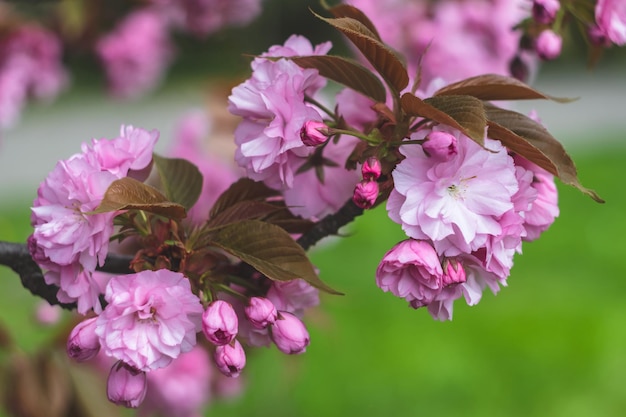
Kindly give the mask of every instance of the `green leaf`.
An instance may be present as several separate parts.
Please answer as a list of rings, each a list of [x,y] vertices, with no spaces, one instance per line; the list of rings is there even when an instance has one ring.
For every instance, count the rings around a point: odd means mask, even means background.
[[[500,140],[507,148],[539,166],[556,176],[564,183],[575,187],[598,202],[603,203],[603,199],[593,191],[582,186],[577,177],[577,171],[574,163],[561,144],[540,124],[522,114],[490,105],[486,105],[486,111],[488,122],[488,137]]]
[[[388,84],[398,92],[403,90],[408,84],[409,78],[405,67],[392,50],[379,40],[376,34],[371,31],[368,27],[359,21],[351,17],[331,18],[325,18],[316,14],[318,18],[328,23],[343,33],[362,53]]]
[[[188,210],[194,205],[199,197],[202,190],[203,177],[198,168],[193,164],[185,159],[175,158],[166,158],[153,154],[153,160],[159,174],[166,197],[171,201],[180,204]]]
[[[268,187],[261,182],[256,182],[247,178],[241,178],[230,186],[227,190],[222,193],[213,206],[210,212],[210,218],[213,218],[228,208],[239,202],[248,200],[261,201],[271,197],[279,195],[279,192]]]
[[[333,16],[337,18],[346,17],[352,18],[358,21],[368,28],[372,34],[377,40],[381,41],[380,36],[376,28],[370,19],[359,9],[353,6],[345,4],[341,4],[331,7],[329,6],[322,0],[322,4]]]
[[[126,177],[115,181],[108,187],[101,203],[92,213],[102,213],[123,210],[130,210],[134,209],[148,211],[168,218],[179,219],[186,217],[186,213],[185,208],[181,205],[170,201],[156,189],[130,177]]]
[[[417,116],[426,118],[441,124],[447,125],[459,130],[464,134],[482,146],[484,146],[484,141],[486,122],[485,112],[482,101],[474,97],[468,96],[441,96],[433,97],[423,100],[410,93],[405,93],[401,99],[401,105],[406,114],[410,116]]]
[[[312,56],[303,56],[287,58],[304,68],[316,68],[322,76],[337,82],[346,86],[369,97],[378,102],[384,102],[386,99],[386,91],[380,80],[369,70],[358,63],[349,59],[337,56],[323,55],[316,55]]]
[[[465,79],[446,86],[435,92],[434,96],[451,95],[468,95],[483,100],[515,100],[538,99],[547,99],[559,102],[570,102],[576,99],[560,98],[547,95],[532,88],[517,79],[510,77],[493,74],[487,74]]]
[[[320,280],[316,273],[305,252],[292,238],[287,232],[278,226],[255,220],[247,220],[226,226],[212,232],[209,244],[220,248],[250,265],[269,278],[278,281],[288,281],[300,278],[319,289],[332,294],[341,294]]]

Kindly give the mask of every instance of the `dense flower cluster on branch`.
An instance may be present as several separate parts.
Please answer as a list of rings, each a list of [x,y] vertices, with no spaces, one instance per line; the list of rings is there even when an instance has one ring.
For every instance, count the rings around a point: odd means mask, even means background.
[[[160,132],[124,125],[117,137],[84,143],[81,151],[58,163],[39,186],[32,208],[28,254],[41,270],[27,263],[13,264],[15,270],[42,282],[27,287],[53,303],[75,308],[81,316],[69,334],[66,347],[70,358],[108,368],[107,396],[113,403],[139,409],[147,416],[158,412],[176,416],[194,416],[209,395],[236,389],[221,377],[237,378],[245,368],[250,348],[272,346],[286,354],[302,354],[310,344],[304,311],[319,304],[319,291],[340,294],[320,279],[305,251],[367,210],[384,205],[388,215],[407,235],[384,254],[371,278],[379,288],[405,300],[413,309],[424,308],[437,320],[452,320],[454,300],[463,298],[471,306],[479,302],[486,288],[496,293],[507,284],[515,255],[522,252],[522,243],[539,238],[559,214],[555,178],[602,202],[601,198],[579,183],[573,162],[558,141],[542,125],[536,116],[514,112],[514,100],[539,99],[561,101],[524,84],[541,60],[559,56],[565,26],[577,22],[594,48],[626,44],[626,12],[621,1],[560,2],[556,0],[387,1],[351,0],[315,16],[344,35],[359,58],[333,55],[330,41],[314,45],[303,35],[294,35],[251,60],[251,76],[233,88],[226,105],[239,122],[233,132],[236,148],[232,165],[203,154],[202,141],[211,129],[203,114],[190,114],[181,126],[168,158],[153,152]],[[175,28],[204,38],[225,25],[248,23],[259,11],[259,1],[150,0],[115,23],[107,33],[99,30],[93,47],[104,65],[112,93],[126,98],[143,93],[156,84],[175,55],[168,32]],[[27,97],[54,97],[68,78],[60,62],[61,44],[54,34],[38,26],[18,25],[0,33],[0,128],[14,123]],[[183,393],[175,391],[182,383],[191,387]]]

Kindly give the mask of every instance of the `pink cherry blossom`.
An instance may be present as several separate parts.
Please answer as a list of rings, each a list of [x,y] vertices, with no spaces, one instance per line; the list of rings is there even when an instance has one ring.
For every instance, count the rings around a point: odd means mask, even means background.
[[[548,24],[548,25],[553,23],[559,10],[561,6],[559,0],[533,0],[532,11],[533,18],[538,22],[542,24]]]
[[[118,405],[124,406],[128,408],[137,408],[143,401],[145,397],[147,389],[147,380],[146,373],[136,369],[119,360],[111,369],[107,381],[107,396],[110,401]]]
[[[223,345],[217,346],[214,353],[214,361],[219,371],[226,376],[235,378],[239,376],[241,370],[245,367],[246,361],[245,351],[238,340],[234,339],[231,343]]]
[[[265,181],[267,185],[277,189],[293,188],[293,179],[296,171],[299,167],[298,163],[300,158],[309,156],[314,150],[304,145],[300,137],[300,131],[305,122],[312,120],[321,122],[321,117],[318,111],[304,101],[305,95],[313,96],[326,82],[315,69],[304,69],[289,60],[270,61],[259,57],[252,62],[253,72],[251,78],[234,88],[229,99],[229,111],[233,114],[243,117],[235,132],[235,141],[237,145],[236,160],[241,167],[245,168],[248,176],[256,181]],[[284,46],[273,46],[265,56],[322,55],[330,49],[330,43],[319,45],[315,48],[305,38],[294,35],[287,40]]]
[[[595,15],[597,31],[602,34],[613,43],[620,46],[626,45],[626,3],[622,0],[598,0],[595,7]]]
[[[297,279],[288,281],[273,281],[272,285],[268,291],[266,297],[273,303],[277,310],[290,312],[300,317],[306,309],[319,305],[319,290],[312,286],[302,279]]]
[[[365,160],[361,168],[361,172],[363,179],[371,181],[375,181],[380,177],[382,168],[379,160],[375,157],[371,157]]]
[[[143,94],[154,88],[162,78],[173,56],[173,47],[170,40],[164,18],[154,10],[142,9],[128,14],[112,31],[99,39],[95,50],[105,69],[110,91],[115,96],[121,98],[134,98]]]
[[[251,297],[248,305],[244,308],[245,315],[249,322],[256,328],[263,329],[275,322],[277,315],[277,311],[275,306],[269,299],[262,297]]]
[[[148,270],[124,276],[113,277],[107,285],[105,296],[108,305],[98,317],[96,331],[101,343],[102,348],[107,355],[123,361],[133,367],[143,371],[154,370],[168,365],[182,353],[190,351],[196,343],[196,334],[201,328],[201,316],[203,311],[199,298],[192,293],[189,281],[180,273],[162,269],[155,271]]]
[[[561,54],[562,46],[563,41],[561,36],[550,29],[546,29],[540,33],[535,42],[535,48],[538,55],[541,59],[546,60],[552,60],[557,58]]]
[[[405,298],[415,308],[427,305],[441,292],[443,285],[443,272],[441,262],[432,245],[428,241],[408,239],[399,243],[386,253],[379,265],[376,272],[376,283],[385,292],[389,291],[398,297]]]
[[[458,154],[446,161],[440,162],[428,157],[419,145],[405,145],[399,149],[406,157],[393,172],[394,186],[387,203],[389,218],[402,225],[403,230],[412,238],[432,240],[438,253],[448,256],[469,253],[484,246],[488,237],[500,235],[503,230],[498,218],[514,207],[511,198],[519,188],[512,159],[500,143],[487,138],[484,145],[491,151],[484,149],[464,135],[459,135],[457,142]]]
[[[97,355],[100,350],[100,342],[95,332],[97,317],[92,317],[81,322],[73,328],[68,338],[67,345],[67,352],[69,357],[81,362],[91,359]]]
[[[329,139],[328,132],[328,128],[326,124],[322,122],[316,121],[306,121],[302,127],[300,132],[300,136],[303,143],[308,146],[316,146],[320,145],[324,143]]]
[[[277,319],[270,327],[270,333],[272,340],[280,351],[287,354],[297,354],[304,353],[310,341],[309,334],[303,322],[293,314],[279,310]]]
[[[222,300],[214,300],[204,311],[202,315],[202,328],[203,332],[209,341],[216,345],[224,345],[231,342],[237,334],[238,328],[238,318],[231,304]]]
[[[364,209],[368,209],[372,207],[376,201],[379,193],[379,187],[376,181],[363,180],[356,185],[352,199],[355,205],[359,207]]]

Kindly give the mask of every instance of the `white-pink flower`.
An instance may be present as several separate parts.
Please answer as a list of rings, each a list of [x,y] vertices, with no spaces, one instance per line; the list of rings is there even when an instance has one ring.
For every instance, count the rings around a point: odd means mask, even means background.
[[[173,46],[170,41],[165,18],[155,11],[148,9],[143,9],[129,14],[109,33],[100,38],[96,46],[96,52],[105,69],[110,91],[114,96],[122,98],[133,98],[145,93],[155,87],[164,75],[167,67],[173,56]]]
[[[201,328],[201,317],[203,309],[198,297],[192,293],[190,284],[186,277],[180,273],[162,269],[155,271],[144,271],[134,274],[112,278],[106,288],[105,297],[108,305],[98,317],[96,329],[103,351],[109,356],[116,358],[137,369],[145,371],[153,370],[167,366],[182,353],[190,351],[196,345],[196,334]]]
[[[415,239],[431,239],[439,254],[449,256],[472,252],[485,245],[488,237],[500,235],[502,230],[499,220],[502,215],[513,208],[512,197],[519,188],[512,159],[500,142],[485,138],[485,145],[489,150],[484,149],[466,136],[456,132],[458,153],[446,161],[439,161],[426,155],[421,146],[412,144],[401,146],[400,151],[406,157],[393,171],[394,186],[387,204],[388,213],[391,219],[400,224],[407,235]]]

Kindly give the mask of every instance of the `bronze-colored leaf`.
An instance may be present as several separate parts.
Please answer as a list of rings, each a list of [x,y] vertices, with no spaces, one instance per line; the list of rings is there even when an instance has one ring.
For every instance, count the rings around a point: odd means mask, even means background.
[[[488,120],[488,137],[500,140],[507,148],[541,167],[556,176],[564,183],[575,187],[598,202],[605,202],[595,192],[582,186],[577,177],[577,171],[574,163],[561,144],[540,124],[522,114],[490,105],[486,105],[486,112]]]
[[[171,201],[180,204],[188,210],[193,206],[199,197],[202,190],[203,178],[198,168],[193,164],[187,160],[178,158],[166,158],[153,154],[153,160],[160,177],[161,183],[167,198]]]
[[[92,213],[102,213],[123,210],[130,210],[134,209],[148,211],[168,218],[179,219],[186,217],[186,213],[185,208],[181,205],[170,201],[155,188],[129,177],[125,177],[114,181],[108,188],[101,203]]]
[[[305,252],[292,238],[286,231],[275,225],[256,220],[247,220],[223,227],[212,232],[209,244],[220,248],[237,257],[271,279],[279,281],[287,281],[300,278],[319,289],[332,294],[341,294],[320,280],[316,273]]]
[[[371,71],[355,61],[343,57],[326,55],[314,55],[312,56],[302,56],[289,58],[303,68],[314,68],[318,70],[320,75],[344,85],[373,99],[378,102],[384,102],[386,99],[386,91],[380,79],[375,75]]]
[[[206,225],[208,228],[220,227],[245,220],[259,219],[263,219],[277,211],[287,210],[284,206],[282,207],[262,201],[250,200],[246,200],[237,202],[218,213],[216,216],[210,218]]]
[[[334,6],[330,7],[322,0],[322,4],[334,17],[338,18],[345,17],[349,17],[354,19],[358,21],[368,28],[377,40],[381,40],[380,36],[376,28],[370,19],[359,9],[353,6],[346,4],[341,4]]]
[[[368,27],[359,21],[351,17],[331,18],[325,18],[316,14],[318,18],[328,23],[343,33],[361,52],[389,85],[394,88],[396,92],[402,91],[408,84],[409,80],[407,72],[404,65],[392,50],[379,40],[376,34],[371,31]]]
[[[538,99],[547,99],[559,102],[570,102],[576,100],[574,99],[553,97],[536,90],[522,82],[514,78],[495,74],[486,74],[465,79],[455,83],[446,86],[435,92],[434,96],[451,95],[468,95],[483,100],[515,100]]]
[[[252,200],[259,201],[267,199],[267,198],[279,195],[279,192],[268,187],[261,182],[256,182],[247,178],[241,178],[230,186],[227,190],[222,193],[213,206],[210,212],[210,218],[214,217],[231,206],[242,201]]]
[[[401,99],[401,104],[405,113],[411,116],[417,116],[426,118],[441,124],[447,125],[459,130],[464,134],[482,146],[484,145],[484,140],[486,123],[486,119],[482,101],[474,97],[468,96],[441,96],[433,97],[423,100],[410,93],[405,93]]]

